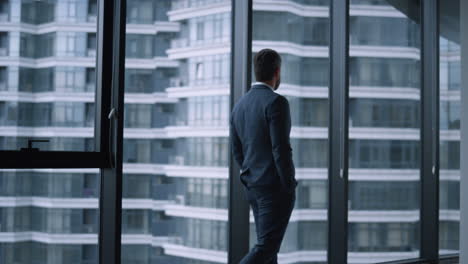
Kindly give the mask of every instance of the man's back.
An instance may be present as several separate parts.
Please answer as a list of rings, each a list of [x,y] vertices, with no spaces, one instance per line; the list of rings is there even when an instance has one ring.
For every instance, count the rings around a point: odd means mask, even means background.
[[[241,180],[245,187],[247,197],[252,210],[256,226],[257,242],[247,255],[242,258],[239,264],[258,264],[262,263],[277,264],[278,254],[295,202],[295,191],[296,183],[289,136],[291,128],[291,121],[288,101],[282,96],[277,94],[273,91],[278,89],[281,82],[281,57],[276,51],[269,49],[263,49],[254,56],[254,67],[255,77],[258,82],[249,92],[242,97],[234,108],[231,117],[231,136],[232,152],[236,162],[242,167]]]
[[[296,184],[294,177],[294,166],[292,160],[292,152],[289,140],[289,136],[291,125],[288,101],[282,96],[274,92],[266,85],[259,84],[253,86],[251,90],[242,97],[234,108],[231,117],[231,128],[233,149],[233,153],[237,162],[242,167],[241,179],[245,185],[250,187],[261,186],[280,186],[287,190],[293,190]]]

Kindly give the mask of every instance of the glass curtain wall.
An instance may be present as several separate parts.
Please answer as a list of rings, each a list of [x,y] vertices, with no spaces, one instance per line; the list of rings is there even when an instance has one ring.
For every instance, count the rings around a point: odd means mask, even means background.
[[[127,0],[124,160],[122,226],[122,263],[210,264],[227,262],[228,137],[231,23],[231,0]],[[421,87],[420,80],[420,21],[414,21],[384,0],[350,0],[349,190],[349,263],[371,263],[419,257],[420,156]],[[50,140],[34,145],[42,150],[93,151],[97,4],[96,0],[10,0],[0,2],[0,150],[20,150],[31,139]],[[291,136],[298,185],[296,205],[280,254],[279,263],[307,263],[322,264],[327,262],[328,154],[329,0],[253,0],[253,54],[263,48],[274,48],[283,56],[282,84],[278,92],[286,96],[290,102],[293,126]],[[98,264],[99,175],[96,169],[1,169],[0,174],[0,263]],[[461,85],[460,49],[455,36],[459,34],[441,26],[440,57],[440,254],[457,253],[459,240],[460,96]],[[407,9],[419,13],[420,0],[407,0]],[[255,244],[255,230],[251,216],[250,242]],[[454,1],[444,1],[440,5],[451,5]]]
[[[121,259],[123,264],[139,263],[204,264],[227,262],[228,174],[228,133],[230,74],[231,1],[210,0],[206,1],[127,0],[127,22],[125,76],[125,108],[122,237],[122,252]]]
[[[279,263],[327,263],[327,250],[328,162],[327,158],[328,142],[328,100],[329,60],[328,56],[329,32],[329,1],[305,1],[253,0],[253,38],[252,51],[253,55],[264,47],[274,49],[282,56],[281,84],[277,92],[285,96],[289,101],[292,122],[291,141],[298,185],[296,191],[296,202],[286,234],[279,255]],[[250,245],[252,246],[257,242],[253,217],[251,213],[250,222]],[[254,73],[251,80],[255,81]]]
[[[28,146],[28,140],[48,140],[33,145],[41,150],[66,151],[94,151],[94,136],[96,40],[97,1],[47,0],[43,1],[25,0],[11,0],[0,2],[0,150],[19,150]],[[59,264],[63,263],[94,264],[98,262],[98,222],[99,177],[97,169],[24,169],[20,170],[0,170],[0,263],[13,263],[23,264],[36,263]]]
[[[0,37],[0,150],[17,150],[28,147],[28,140],[46,140],[48,141],[33,144],[42,150],[81,151],[94,151],[93,141],[94,133],[95,92],[96,34],[96,1],[88,1],[48,0],[44,1],[24,0],[2,1],[2,13]]]
[[[459,42],[460,42],[460,32],[458,27],[452,27],[446,22],[449,14],[440,12],[440,66],[440,152],[440,201],[439,205],[440,209],[439,216],[439,254],[449,254],[458,253],[460,236],[459,237],[460,227],[460,131],[461,99],[461,63],[460,59],[461,53]],[[440,1],[440,10],[459,10],[460,0]]]
[[[34,169],[8,170],[2,169],[0,173],[0,263],[28,264],[33,263],[60,264],[64,263],[93,264],[98,264],[99,192],[99,175],[97,169]]]
[[[351,0],[350,5],[350,24],[349,41],[350,45],[349,74],[350,91],[349,98],[349,189],[348,206],[349,210],[348,241],[348,263],[374,263],[419,257],[420,195],[420,131],[421,95],[420,72],[421,28],[420,23],[409,18],[385,0]],[[402,4],[412,12],[419,13],[420,0],[410,0]]]

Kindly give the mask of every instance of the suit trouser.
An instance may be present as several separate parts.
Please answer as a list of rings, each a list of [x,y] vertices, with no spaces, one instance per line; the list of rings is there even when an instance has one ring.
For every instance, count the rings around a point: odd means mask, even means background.
[[[263,187],[255,187],[246,189],[248,199],[254,215],[257,237],[257,243],[245,257],[240,262],[240,264],[277,264],[277,256],[295,203],[295,192],[289,193],[279,190],[279,188]]]

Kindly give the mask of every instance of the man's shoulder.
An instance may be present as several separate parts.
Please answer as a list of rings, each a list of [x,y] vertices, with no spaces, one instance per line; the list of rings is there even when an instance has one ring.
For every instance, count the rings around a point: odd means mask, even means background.
[[[251,89],[240,98],[233,108],[233,112],[238,110],[241,109],[252,107],[266,107],[270,106],[273,102],[280,101],[281,104],[282,103],[287,100],[284,96],[279,94],[275,92],[264,93],[255,91]],[[260,101],[256,99],[261,98]]]
[[[276,93],[273,94],[275,94],[271,99],[268,104],[270,107],[273,106],[288,106],[289,104],[289,103],[286,97],[280,94]]]
[[[282,98],[279,100],[285,100],[285,96],[281,95],[274,91],[272,91],[269,89],[251,89],[249,92],[244,95],[245,96],[257,97],[261,97],[265,100],[262,101],[267,105],[270,104],[279,98]]]

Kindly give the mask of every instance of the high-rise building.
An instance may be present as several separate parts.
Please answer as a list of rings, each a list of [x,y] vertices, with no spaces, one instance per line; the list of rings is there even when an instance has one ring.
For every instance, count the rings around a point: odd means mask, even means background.
[[[206,264],[227,262],[229,114],[231,43],[231,0],[127,0],[124,159],[122,229],[122,264]],[[420,183],[421,49],[421,23],[383,0],[350,0],[349,128],[349,263],[371,263],[417,257],[419,253]],[[50,141],[34,143],[37,148],[52,150],[93,150],[96,70],[96,0],[2,0],[0,4],[0,150],[16,150],[27,146],[29,138],[45,139]],[[296,204],[279,258],[280,263],[317,264],[327,262],[328,153],[329,27],[329,0],[253,0],[252,53],[264,48],[275,48],[282,56],[282,84],[278,92],[289,98],[293,125],[291,137],[298,184]],[[0,264],[97,264],[99,180],[98,170],[68,169],[0,170]],[[460,51],[458,45],[441,36],[440,55],[440,163],[441,173],[440,196],[440,247],[443,253],[458,252],[459,210]],[[251,243],[255,243],[255,227],[251,216]]]

